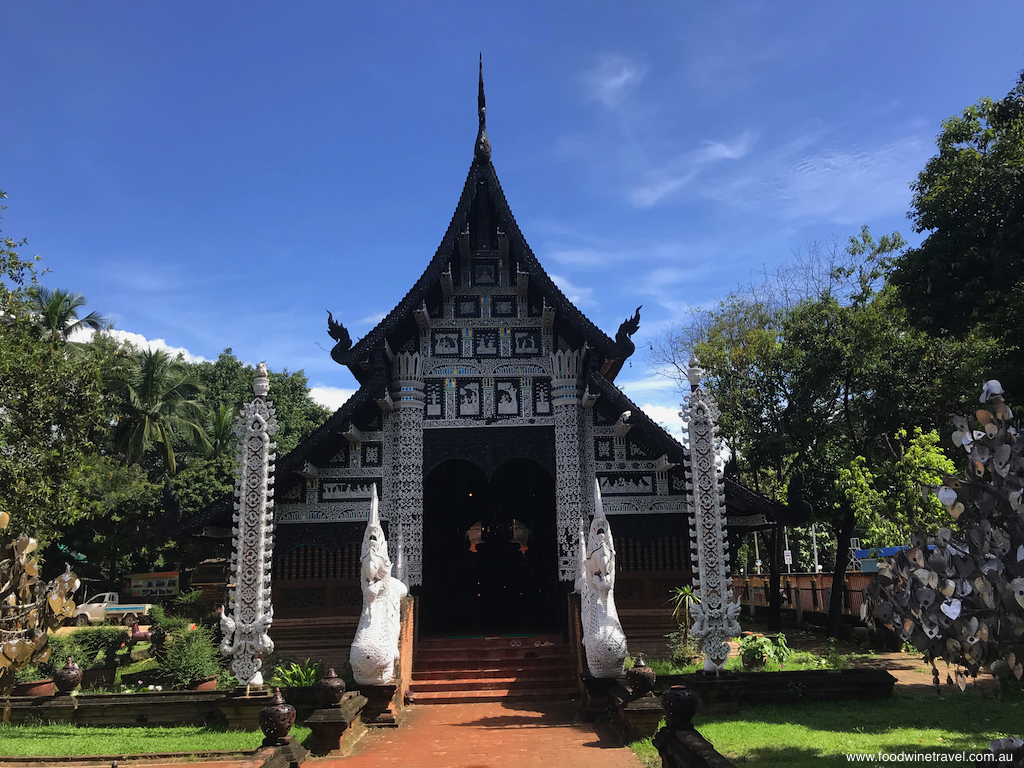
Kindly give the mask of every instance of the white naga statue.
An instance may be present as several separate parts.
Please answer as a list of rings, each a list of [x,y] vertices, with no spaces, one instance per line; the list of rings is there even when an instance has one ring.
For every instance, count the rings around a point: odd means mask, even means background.
[[[400,611],[401,600],[408,592],[406,585],[392,574],[392,567],[383,530],[380,524],[377,491],[373,485],[369,519],[362,543],[360,579],[363,597],[363,607],[350,651],[350,661],[355,682],[360,685],[383,685],[391,680],[399,653]]]
[[[581,595],[581,617],[584,643],[589,671],[594,678],[614,678],[622,675],[627,652],[626,639],[617,615],[614,601],[615,553],[610,526],[604,516],[599,484],[595,478],[595,516],[590,526],[589,534],[585,538],[583,520],[580,521],[580,544],[579,573],[575,587]]]

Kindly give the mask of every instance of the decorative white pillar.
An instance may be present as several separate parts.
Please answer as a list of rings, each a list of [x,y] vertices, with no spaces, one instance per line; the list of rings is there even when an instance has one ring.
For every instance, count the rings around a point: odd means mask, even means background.
[[[273,550],[273,499],[274,444],[270,439],[278,430],[274,406],[267,398],[270,386],[265,363],[260,362],[253,385],[255,398],[245,405],[235,430],[241,439],[239,451],[239,474],[236,484],[231,568],[234,587],[229,593],[229,603],[224,608],[220,623],[224,635],[220,650],[223,655],[233,657],[231,668],[241,685],[262,684],[261,655],[272,653],[274,646],[268,634],[273,618],[271,599],[271,577]]]
[[[393,378],[391,388],[391,396],[394,403],[395,441],[392,456],[392,477],[389,487],[393,497],[387,501],[392,540],[397,541],[400,534],[403,543],[406,583],[411,586],[422,584],[423,496],[423,421],[425,401],[424,384],[421,373],[421,359],[418,353],[398,353],[393,356]]]
[[[584,484],[582,452],[594,448],[581,445],[582,410],[579,387],[580,368],[586,348],[580,350],[561,350],[552,354],[551,400],[554,411],[556,475],[556,515],[559,573],[559,580],[574,582],[578,569],[578,532],[586,511],[592,509],[592,501],[588,499],[589,486]]]
[[[723,476],[716,464],[715,438],[718,430],[716,421],[720,414],[711,395],[701,387],[702,371],[695,355],[690,361],[688,373],[691,391],[682,413],[688,436],[689,466],[687,470],[688,500],[691,512],[691,554],[695,575],[693,585],[700,602],[691,610],[695,620],[689,634],[702,640],[702,649],[706,657],[704,670],[713,671],[721,669],[727,660],[729,651],[728,641],[740,633],[738,618],[741,606],[733,598],[729,573]]]

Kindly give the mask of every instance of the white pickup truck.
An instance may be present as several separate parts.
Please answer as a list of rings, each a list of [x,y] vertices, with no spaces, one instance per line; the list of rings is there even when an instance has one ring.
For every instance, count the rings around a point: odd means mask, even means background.
[[[78,626],[85,626],[94,622],[112,621],[129,626],[135,622],[141,617],[149,614],[153,605],[137,603],[120,604],[118,592],[107,592],[97,594],[85,602],[77,606],[72,617],[72,622]]]

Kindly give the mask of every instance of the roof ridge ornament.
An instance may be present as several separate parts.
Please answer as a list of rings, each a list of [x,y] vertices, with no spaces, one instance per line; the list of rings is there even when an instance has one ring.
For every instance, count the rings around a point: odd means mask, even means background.
[[[492,149],[486,130],[486,113],[485,98],[482,69],[482,53],[480,54],[479,75],[478,106],[479,129],[476,140],[474,154],[475,158],[483,162],[490,161]]]

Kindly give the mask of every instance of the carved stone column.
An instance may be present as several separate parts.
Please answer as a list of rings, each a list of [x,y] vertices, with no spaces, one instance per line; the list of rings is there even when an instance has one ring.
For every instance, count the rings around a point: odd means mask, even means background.
[[[224,608],[220,624],[224,637],[220,649],[225,656],[232,656],[231,669],[241,685],[262,683],[260,655],[270,654],[274,647],[268,633],[273,617],[271,598],[271,574],[273,547],[273,498],[274,444],[271,439],[278,429],[274,407],[268,399],[269,385],[265,364],[260,362],[253,386],[255,398],[245,406],[235,429],[241,440],[239,455],[240,468],[235,491],[236,499],[233,520],[232,582],[236,585],[229,593],[229,603]]]
[[[583,355],[586,350],[585,346],[583,350],[564,350],[551,354],[552,369],[551,400],[554,411],[556,475],[556,518],[558,549],[559,580],[574,581],[578,567],[577,557],[579,525],[593,508],[593,500],[585,501],[590,495],[589,486],[591,481],[584,477],[583,453],[587,448],[581,445],[581,433],[584,415],[580,396],[579,377]]]
[[[391,497],[388,504],[390,531],[388,539],[396,543],[401,533],[405,563],[406,582],[410,587],[422,584],[423,496],[423,422],[425,398],[421,369],[421,360],[418,353],[399,353],[394,355],[391,394],[394,402],[393,427],[395,434],[393,443]]]
[[[690,634],[702,640],[706,671],[721,669],[728,656],[728,640],[739,634],[738,618],[740,607],[733,599],[729,574],[727,534],[725,526],[725,503],[723,479],[716,466],[716,452],[715,437],[718,431],[716,421],[720,414],[711,395],[699,385],[703,376],[697,357],[692,357],[688,373],[691,391],[682,414],[686,423],[689,465],[687,472],[688,500],[691,513],[691,554],[695,576],[693,585],[700,602],[693,608],[694,624]]]

